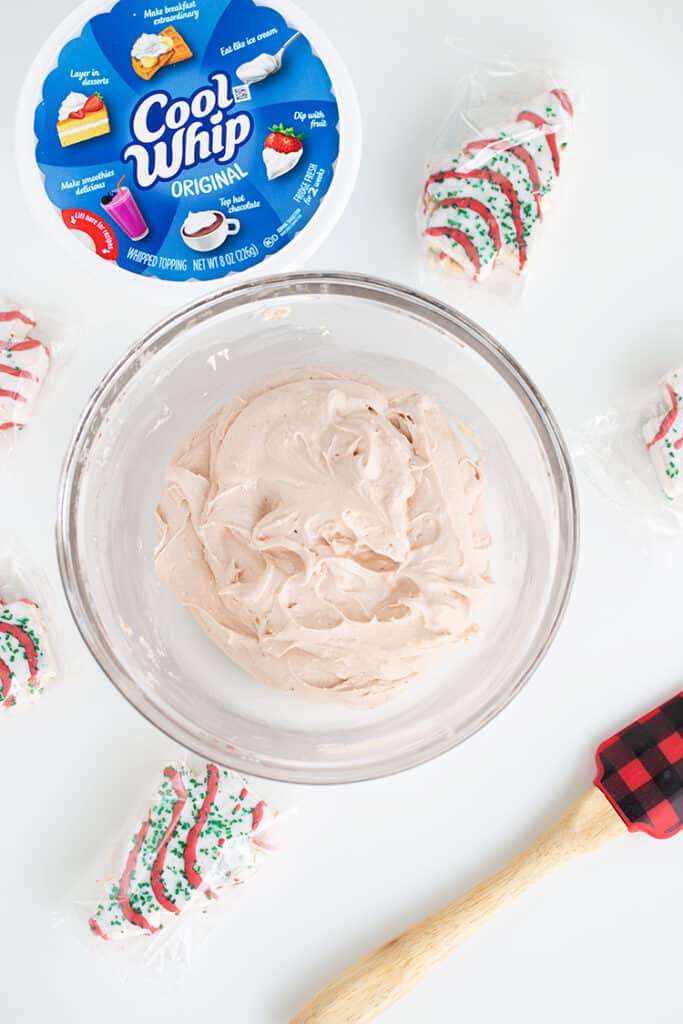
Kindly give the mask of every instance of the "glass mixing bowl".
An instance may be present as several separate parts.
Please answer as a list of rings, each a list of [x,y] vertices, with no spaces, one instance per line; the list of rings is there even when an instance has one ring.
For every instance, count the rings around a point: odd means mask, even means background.
[[[349,274],[290,274],[233,288],[197,301],[166,320],[139,341],[102,381],[84,412],[65,463],[59,497],[58,554],[66,596],[82,636],[104,672],[126,698],[157,727],[201,756],[233,768],[275,779],[311,783],[348,782],[382,776],[421,763],[462,742],[496,715],[520,690],[547,651],[567,603],[575,567],[577,543],[576,495],[567,452],[552,416],[539,393],[510,355],[479,327],[453,309],[396,285]],[[438,669],[412,682],[392,701],[373,711],[306,702],[276,692],[245,674],[216,649],[154,573],[155,511],[167,464],[178,444],[216,408],[261,376],[305,364],[331,366],[362,372],[385,384],[429,392],[464,430],[472,454],[483,460],[487,516],[493,539],[492,574],[498,584],[479,619],[482,635],[454,651]]]

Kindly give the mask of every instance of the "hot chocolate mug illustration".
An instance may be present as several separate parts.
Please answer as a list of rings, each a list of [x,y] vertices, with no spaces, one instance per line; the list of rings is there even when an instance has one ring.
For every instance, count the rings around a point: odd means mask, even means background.
[[[115,193],[110,193],[103,196],[100,202],[103,209],[129,238],[134,241],[140,241],[148,235],[149,229],[145,220],[130,189],[122,184],[124,179],[123,175],[119,180]]]
[[[228,237],[236,235],[240,229],[240,221],[235,218],[228,218],[218,210],[196,211],[190,211],[183,222],[180,233],[185,244],[190,248],[199,252],[209,252],[221,247]]]

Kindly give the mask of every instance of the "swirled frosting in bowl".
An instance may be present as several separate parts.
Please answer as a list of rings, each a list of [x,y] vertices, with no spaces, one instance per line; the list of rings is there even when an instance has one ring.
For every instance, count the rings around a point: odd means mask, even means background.
[[[468,455],[441,408],[428,395],[388,389],[367,378],[339,370],[312,368],[291,370],[253,386],[210,417],[181,447],[171,462],[158,509],[159,541],[156,553],[156,571],[216,645],[254,677],[292,695],[371,706],[382,702],[479,630],[474,619],[479,602],[490,588],[489,563],[491,543],[483,512],[481,469]]]

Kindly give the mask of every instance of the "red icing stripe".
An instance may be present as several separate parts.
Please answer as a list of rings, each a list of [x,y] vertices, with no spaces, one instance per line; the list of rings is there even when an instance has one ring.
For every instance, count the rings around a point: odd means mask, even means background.
[[[29,667],[30,679],[32,683],[36,681],[38,673],[39,661],[38,652],[34,641],[29,633],[24,629],[18,625],[0,620],[0,633],[6,633],[12,636],[23,647]]]
[[[664,418],[657,432],[650,442],[647,443],[647,448],[649,449],[665,437],[677,418],[679,405],[677,393],[668,381],[665,386],[672,403],[672,409]]]
[[[538,168],[532,155],[521,145],[516,144],[504,139],[484,139],[470,142],[465,147],[465,153],[489,147],[497,151],[506,151],[513,155],[523,163],[529,176],[539,217],[542,221],[542,213],[540,200],[541,182]]]
[[[13,320],[17,320],[24,324],[32,327],[36,326],[36,322],[30,318],[25,313],[17,309],[15,310],[0,310],[0,322],[8,322]]]
[[[101,938],[106,941],[109,941],[109,936],[103,932],[96,919],[93,917],[89,919],[88,923],[91,930],[95,935]]]
[[[0,423],[0,430],[17,429],[22,429],[25,424],[11,421]]]
[[[164,889],[162,877],[168,847],[173,836],[187,799],[187,793],[181,777],[177,770],[167,767],[164,771],[164,775],[170,778],[177,798],[172,811],[172,816],[161,843],[151,873],[151,884],[152,890],[159,904],[165,909],[173,913],[179,913],[179,909],[171,899]]]
[[[47,356],[50,357],[49,350],[40,340],[29,337],[20,342],[0,342],[0,350],[6,350],[14,352],[20,352],[33,350],[37,348],[42,348]]]
[[[427,180],[425,187],[425,197],[429,186],[435,182],[450,179],[466,180],[464,179],[488,180],[497,185],[509,201],[514,224],[517,244],[519,251],[519,269],[522,270],[526,261],[526,245],[519,201],[514,188],[509,179],[501,173],[486,169],[476,169],[469,172],[461,172],[453,170],[449,170],[433,173]]]
[[[574,116],[574,109],[570,98],[565,90],[560,88],[555,88],[551,90],[551,94],[555,95],[566,112],[572,117]]]
[[[0,658],[0,681],[3,699],[3,703],[6,703],[9,697],[12,683],[12,674],[8,665]]]
[[[429,236],[438,237],[446,236],[462,247],[468,258],[475,268],[474,279],[478,278],[481,267],[479,254],[474,243],[464,232],[457,228],[449,226],[439,226],[426,229],[425,234]]]
[[[683,447],[683,437],[681,437],[675,442],[673,446],[675,450],[680,450],[681,447]]]
[[[187,837],[184,857],[185,863],[185,873],[188,881],[192,887],[198,889],[203,887],[203,881],[196,869],[197,842],[208,817],[211,807],[215,799],[218,787],[219,775],[218,768],[210,763],[207,767],[207,790],[195,823],[188,833]],[[211,891],[207,890],[208,895],[214,895]]]
[[[128,856],[122,877],[120,879],[118,901],[124,915],[129,922],[151,933],[158,931],[158,927],[151,925],[142,914],[131,907],[128,891],[132,875],[134,873],[141,848],[151,823],[148,818],[142,825],[136,838],[135,843]]]
[[[32,380],[38,380],[29,371],[6,365],[0,363],[0,373],[4,373],[14,377]]]
[[[252,831],[256,830],[260,824],[263,818],[264,812],[266,806],[265,801],[262,800],[257,803],[253,809],[252,814]]]
[[[438,202],[439,207],[452,207],[466,209],[479,214],[486,223],[493,244],[497,253],[501,250],[502,243],[499,226],[495,217],[486,205],[480,200],[474,198],[458,197],[449,197]]]
[[[19,392],[7,389],[0,388],[0,398],[5,397],[17,402],[26,402],[27,400],[26,396],[21,395]]]
[[[548,132],[544,130],[551,127],[549,123],[539,115],[530,111],[522,111],[517,117],[517,122],[526,121],[532,124],[533,126],[542,131],[550,151],[554,169],[556,176],[560,175],[560,160],[556,137],[554,132]]]

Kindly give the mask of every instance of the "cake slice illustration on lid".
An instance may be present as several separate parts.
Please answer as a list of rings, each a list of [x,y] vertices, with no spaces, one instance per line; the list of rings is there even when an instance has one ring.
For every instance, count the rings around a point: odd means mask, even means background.
[[[111,129],[108,113],[103,97],[99,92],[88,95],[72,91],[64,98],[59,109],[57,117],[57,130],[60,143],[63,148],[100,136],[108,134]]]
[[[506,263],[521,273],[527,261],[530,241],[543,217],[543,203],[560,174],[560,156],[573,121],[573,103],[565,90],[557,88],[536,96],[517,112],[514,120],[467,142],[449,162],[429,174],[422,194],[423,234],[429,250],[435,254],[446,269],[458,271],[475,280],[483,280],[498,263]]]
[[[131,59],[133,68],[139,77],[148,81],[164,66],[179,63],[190,59],[193,55],[191,49],[181,35],[172,25],[162,30],[159,34],[143,33],[135,40],[131,52]]]

